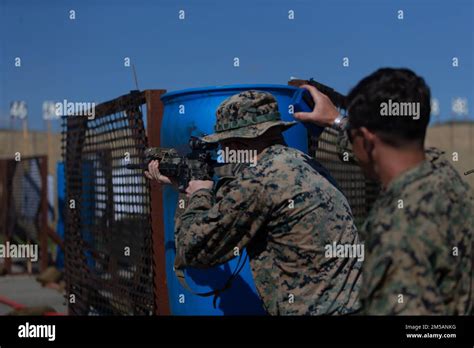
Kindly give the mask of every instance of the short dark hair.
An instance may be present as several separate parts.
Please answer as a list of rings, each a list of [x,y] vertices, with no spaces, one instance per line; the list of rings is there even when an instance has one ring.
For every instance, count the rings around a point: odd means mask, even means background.
[[[431,106],[430,108],[431,97],[430,90],[423,78],[416,75],[413,71],[406,69],[381,68],[359,82],[350,92],[347,98],[349,127],[352,129],[364,127],[380,136],[383,141],[394,146],[402,146],[408,143],[417,143],[423,147],[427,127],[430,120]],[[388,103],[389,100],[398,103],[414,102],[419,103],[419,120],[404,116],[386,117],[381,116],[382,103]]]

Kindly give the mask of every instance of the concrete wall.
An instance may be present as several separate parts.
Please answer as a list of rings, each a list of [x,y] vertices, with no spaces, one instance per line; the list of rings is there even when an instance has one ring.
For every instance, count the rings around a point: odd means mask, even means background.
[[[10,130],[0,129],[0,157],[14,157],[15,152],[20,152],[23,156],[48,155],[48,172],[55,175],[56,169],[56,162],[61,159],[61,133],[52,133],[50,137],[50,145],[48,149],[48,136],[46,132],[36,131],[29,131],[26,138],[21,130]]]

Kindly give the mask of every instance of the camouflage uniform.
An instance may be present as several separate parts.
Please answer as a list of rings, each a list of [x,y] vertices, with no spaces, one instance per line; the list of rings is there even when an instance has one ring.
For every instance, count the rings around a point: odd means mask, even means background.
[[[273,315],[306,315],[351,313],[359,309],[358,295],[361,278],[360,262],[355,258],[325,257],[325,246],[334,242],[341,244],[355,244],[359,243],[350,208],[345,197],[331,182],[323,167],[308,156],[299,151],[278,143],[263,150],[259,155],[255,166],[240,164],[235,167],[231,176],[221,178],[213,190],[201,189],[192,194],[184,211],[176,220],[177,266],[209,267],[223,263],[233,258],[237,249],[247,248],[256,287],[267,311]],[[277,113],[276,99],[267,92],[246,91],[225,101],[217,110],[217,125],[225,125],[227,120],[234,121],[235,128],[219,127],[217,133],[206,138],[210,141],[219,141],[235,137],[234,129],[240,135],[260,136],[268,128],[268,122],[274,122],[273,126],[286,128],[290,125],[277,120],[266,121],[264,115]],[[250,135],[241,125],[239,119],[248,120],[251,125]],[[255,123],[251,120],[264,121]]]
[[[381,314],[424,315],[429,314],[452,315],[468,315],[472,309],[473,273],[473,255],[474,203],[472,191],[455,170],[449,162],[441,158],[439,150],[432,149],[427,152],[427,159],[416,167],[404,173],[392,182],[376,201],[361,231],[367,252],[363,270],[364,279],[361,292],[365,313],[376,315]],[[403,202],[403,208],[398,207]]]

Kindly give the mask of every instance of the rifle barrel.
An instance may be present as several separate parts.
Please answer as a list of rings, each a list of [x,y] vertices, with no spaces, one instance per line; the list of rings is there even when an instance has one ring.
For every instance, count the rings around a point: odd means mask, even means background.
[[[134,170],[138,170],[136,169],[143,170],[147,170],[148,168],[148,166],[144,164],[128,164],[125,166],[127,169]]]

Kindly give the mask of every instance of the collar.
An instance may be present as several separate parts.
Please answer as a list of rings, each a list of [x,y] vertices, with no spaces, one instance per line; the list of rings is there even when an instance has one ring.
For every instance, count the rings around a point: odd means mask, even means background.
[[[389,184],[387,188],[384,192],[384,194],[393,194],[402,191],[405,187],[414,182],[420,179],[429,175],[438,168],[444,164],[440,157],[445,153],[437,148],[429,148],[425,150],[426,158],[416,166],[404,172],[397,177]]]

